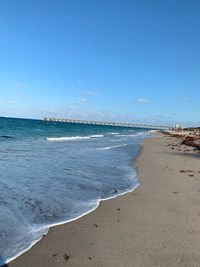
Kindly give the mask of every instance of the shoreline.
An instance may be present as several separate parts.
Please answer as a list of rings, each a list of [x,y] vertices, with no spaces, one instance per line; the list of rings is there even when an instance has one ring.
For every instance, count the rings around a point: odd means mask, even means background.
[[[68,220],[53,224],[48,225],[47,228],[47,233],[43,235],[40,239],[37,240],[26,249],[7,261],[2,267],[6,267],[7,266],[14,261],[19,257],[26,253],[27,252],[32,249],[32,247],[36,245],[39,242],[46,236],[47,236],[51,228],[56,227],[70,223],[80,219],[83,217],[84,217],[95,211],[100,206],[101,202],[108,201],[132,192],[137,189],[140,185],[139,181],[134,187],[123,192],[107,198],[101,199],[98,201],[96,206],[92,209],[87,212],[80,215],[72,219]],[[136,158],[137,160],[137,157]]]
[[[94,207],[90,210],[80,215],[69,220],[58,222],[60,223],[50,224],[43,228],[47,228],[46,233],[37,240],[32,243],[29,247],[22,251],[18,254],[7,260],[7,262],[1,267],[5,267],[9,264],[13,262],[30,250],[39,242],[46,236],[48,235],[51,228],[57,227],[73,222],[82,218],[95,211],[99,207],[102,202],[111,200],[124,195],[132,192],[137,189],[140,185],[140,183],[137,177],[137,173],[138,173],[137,169],[135,165],[140,154],[142,150],[142,146],[141,143],[137,143],[138,149],[137,155],[133,158],[134,162],[135,163],[130,165],[133,169],[133,176],[134,174],[136,175],[132,178],[135,179],[136,184],[133,187],[122,192],[111,196],[106,198],[99,199]],[[147,139],[148,137],[144,138]]]
[[[134,165],[137,171],[139,180],[141,184],[135,191],[106,201],[102,201],[97,209],[85,216],[73,222],[50,228],[48,235],[44,237],[28,251],[7,265],[11,267],[24,267],[28,266],[32,267],[59,266],[83,266],[123,266],[127,267],[166,266],[200,266],[200,259],[199,255],[200,243],[198,236],[200,230],[199,215],[198,215],[200,196],[200,183],[197,178],[200,178],[200,168],[198,168],[199,159],[198,155],[189,154],[173,149],[168,144],[176,140],[162,135],[157,137],[144,140],[142,147]],[[180,171],[184,169],[186,173]]]

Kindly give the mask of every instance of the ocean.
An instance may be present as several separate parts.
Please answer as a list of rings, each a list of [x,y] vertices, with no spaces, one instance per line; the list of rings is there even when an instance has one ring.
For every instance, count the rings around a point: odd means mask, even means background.
[[[45,122],[41,120],[34,120],[7,118],[0,118],[0,242],[0,266],[15,258],[25,251],[47,234],[49,227],[74,220],[90,212],[98,207],[100,201],[134,190],[139,184],[133,164],[135,159],[139,152],[139,145],[143,139],[149,136],[147,129],[101,126],[54,122]]]

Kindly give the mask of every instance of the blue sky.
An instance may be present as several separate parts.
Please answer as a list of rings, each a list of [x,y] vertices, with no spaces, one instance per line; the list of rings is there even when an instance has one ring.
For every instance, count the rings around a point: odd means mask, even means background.
[[[199,110],[200,94],[200,2],[196,0],[185,1],[179,0],[130,0],[72,0],[28,0],[0,0],[0,116],[6,116],[40,118],[47,116],[119,121],[172,124],[179,122],[192,125],[200,125],[200,114]]]

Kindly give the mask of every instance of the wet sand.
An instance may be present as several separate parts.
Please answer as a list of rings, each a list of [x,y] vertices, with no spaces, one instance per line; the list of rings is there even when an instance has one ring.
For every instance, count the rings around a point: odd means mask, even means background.
[[[142,151],[137,161],[138,175],[141,186],[133,192],[107,201],[103,201],[95,211],[71,223],[51,228],[48,234],[30,250],[9,264],[10,267],[62,267],[67,266],[82,267],[87,266],[104,267],[164,267],[185,266],[189,267],[200,266],[200,156],[192,151],[178,145],[175,138],[160,136],[156,138],[144,140]]]

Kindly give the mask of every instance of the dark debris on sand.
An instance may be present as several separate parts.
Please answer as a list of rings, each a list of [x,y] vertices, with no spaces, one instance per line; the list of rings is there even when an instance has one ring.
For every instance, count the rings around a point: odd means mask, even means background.
[[[63,258],[67,261],[71,260],[70,259],[70,255],[68,255],[65,253],[64,252]]]

